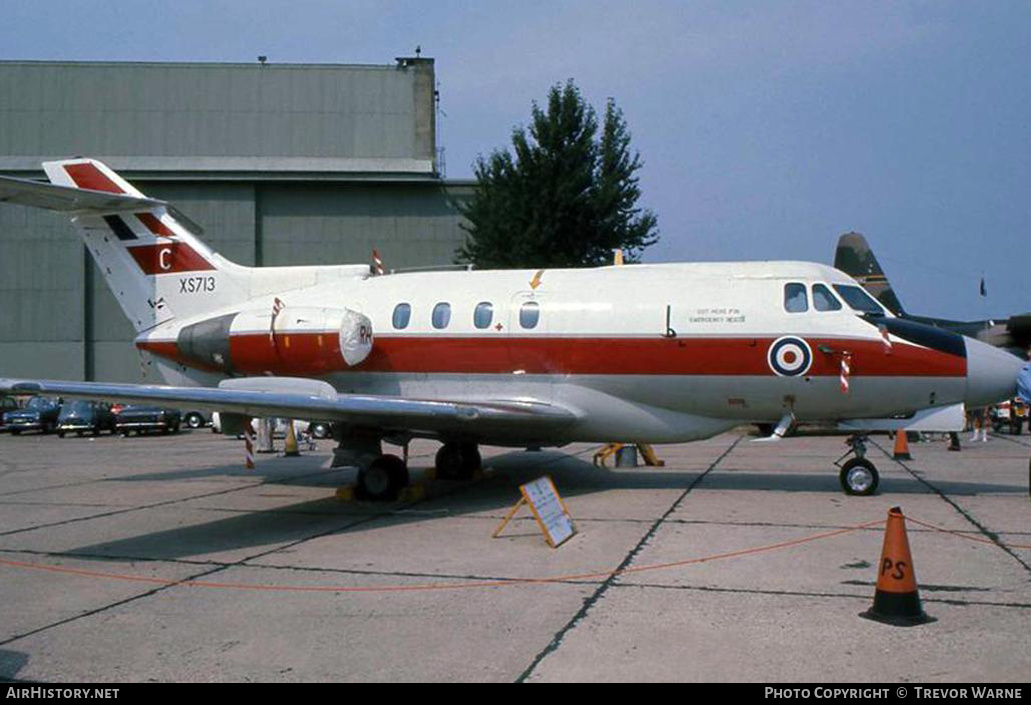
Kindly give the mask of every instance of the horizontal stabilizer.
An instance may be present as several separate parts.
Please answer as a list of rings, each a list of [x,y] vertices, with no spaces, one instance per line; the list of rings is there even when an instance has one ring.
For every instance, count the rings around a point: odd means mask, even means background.
[[[168,206],[164,201],[102,191],[84,189],[10,177],[0,177],[0,201],[72,214],[77,213],[109,214],[127,212],[147,211]]]

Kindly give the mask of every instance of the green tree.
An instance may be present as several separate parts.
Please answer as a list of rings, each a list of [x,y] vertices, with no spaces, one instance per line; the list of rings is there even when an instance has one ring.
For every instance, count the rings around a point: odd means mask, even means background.
[[[637,173],[641,166],[639,154],[630,148],[630,135],[622,113],[611,98],[607,103],[599,137],[596,113],[586,102],[572,80],[551,88],[545,111],[534,101],[530,128],[516,127],[512,134],[512,151],[499,150],[478,159],[474,167],[478,184],[470,199],[456,205],[467,221],[461,225],[467,233],[466,244],[457,251],[456,261],[486,268],[532,268],[594,266],[611,263],[614,249],[623,249],[627,261],[638,261],[644,249],[658,241],[656,215],[636,205],[641,193]]]

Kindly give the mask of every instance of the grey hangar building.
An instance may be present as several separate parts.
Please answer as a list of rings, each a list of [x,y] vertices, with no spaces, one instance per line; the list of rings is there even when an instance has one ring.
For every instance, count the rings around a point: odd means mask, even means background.
[[[375,247],[389,269],[450,264],[465,235],[453,202],[471,194],[472,181],[445,181],[436,130],[437,92],[433,58],[401,57],[386,65],[73,62],[0,61],[0,175],[44,180],[41,161],[82,156],[103,160],[150,197],[166,200],[204,229],[199,236],[229,259],[249,266],[368,263]],[[0,202],[0,376],[161,383],[131,343],[135,334],[66,215]]]

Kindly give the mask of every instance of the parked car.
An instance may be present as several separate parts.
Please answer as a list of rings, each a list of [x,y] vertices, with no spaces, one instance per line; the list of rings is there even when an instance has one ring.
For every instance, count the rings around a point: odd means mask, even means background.
[[[81,400],[74,400],[64,404],[58,417],[57,430],[58,435],[62,438],[69,432],[81,436],[88,432],[95,436],[105,430],[115,434],[115,416],[109,403]]]
[[[5,418],[6,413],[18,410],[19,408],[17,400],[12,397],[4,396],[0,395],[0,431],[7,430]]]
[[[13,435],[18,435],[24,431],[37,430],[44,434],[49,433],[56,429],[61,408],[60,401],[45,397],[35,396],[28,401],[24,408],[4,413],[4,423]]]
[[[191,429],[199,429],[211,423],[211,415],[205,412],[194,410],[188,410],[183,415],[183,424]]]
[[[178,433],[182,420],[181,412],[177,409],[135,405],[129,405],[121,409],[116,415],[116,431],[127,438],[134,430],[138,435],[147,432],[159,432],[163,434]]]
[[[1028,408],[1023,402],[1017,399],[1013,399],[1001,403],[991,409],[990,414],[994,432],[999,433],[1007,426],[1012,435],[1021,435],[1023,424],[1028,415]]]

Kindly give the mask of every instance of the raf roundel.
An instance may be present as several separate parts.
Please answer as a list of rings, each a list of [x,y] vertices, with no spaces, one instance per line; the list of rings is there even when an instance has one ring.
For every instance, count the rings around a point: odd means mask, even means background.
[[[789,336],[784,336],[774,341],[771,345],[768,352],[768,362],[771,369],[779,376],[797,376],[805,374],[810,368],[812,361],[812,351],[807,342],[800,338]]]

